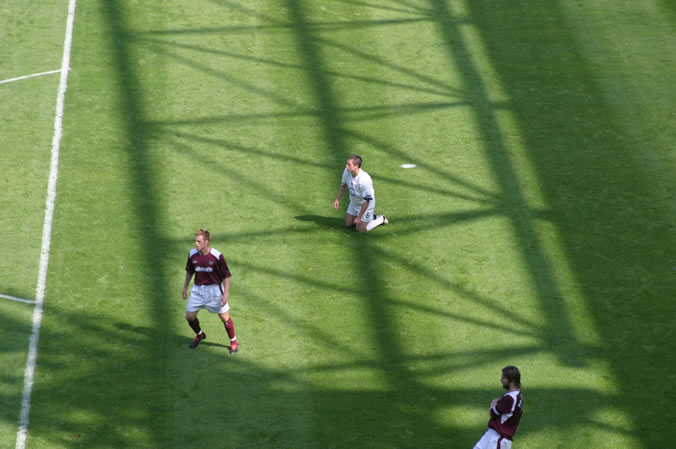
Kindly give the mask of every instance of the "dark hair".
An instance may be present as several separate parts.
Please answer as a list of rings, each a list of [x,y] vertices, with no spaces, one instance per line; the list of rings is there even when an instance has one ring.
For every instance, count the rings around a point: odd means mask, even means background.
[[[361,156],[357,155],[353,155],[349,157],[348,160],[352,160],[354,164],[355,164],[360,168],[362,164],[362,160]]]
[[[520,387],[520,373],[519,369],[515,366],[509,365],[502,369],[502,374],[509,382],[518,387]]]

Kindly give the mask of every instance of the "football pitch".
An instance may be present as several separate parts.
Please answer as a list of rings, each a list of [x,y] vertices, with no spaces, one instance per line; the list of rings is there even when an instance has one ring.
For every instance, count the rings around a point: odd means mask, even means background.
[[[672,0],[250,0],[83,0],[1,1],[0,12],[0,448],[177,449],[191,448],[306,449],[404,449],[471,448],[487,428],[489,402],[501,394],[500,369],[510,363],[521,368],[524,411],[513,448],[674,449],[676,354],[676,7]],[[229,356],[227,336],[218,318],[203,310],[199,317],[208,338],[193,351],[181,291],[195,230],[209,228],[213,247],[223,252],[232,272],[230,301],[240,352]],[[363,235],[343,228],[347,194],[338,212],[333,208],[346,158],[359,153],[376,186],[377,210],[391,222]]]

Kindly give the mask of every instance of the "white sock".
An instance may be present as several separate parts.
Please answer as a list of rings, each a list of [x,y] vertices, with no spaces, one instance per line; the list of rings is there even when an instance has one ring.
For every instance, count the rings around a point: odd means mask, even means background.
[[[373,220],[367,224],[366,230],[367,232],[380,225],[384,222],[384,216],[382,215],[377,215],[374,220]]]

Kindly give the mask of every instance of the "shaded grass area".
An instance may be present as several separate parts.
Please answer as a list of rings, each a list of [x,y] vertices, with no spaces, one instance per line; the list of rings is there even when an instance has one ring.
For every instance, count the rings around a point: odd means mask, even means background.
[[[26,8],[24,3],[8,0],[0,5],[0,82],[0,147],[0,294],[31,301],[35,299],[50,158],[59,73],[12,81],[8,80],[60,69],[61,53],[53,50],[63,41],[66,10],[54,2],[45,2],[38,8]],[[0,447],[14,447],[21,405],[26,357],[32,325],[33,305],[0,297],[0,395]]]
[[[199,12],[184,4],[104,2],[80,5],[76,23],[87,24],[90,40],[76,41],[67,123],[54,252],[29,443],[37,447],[448,447],[469,447],[484,431],[487,404],[499,393],[499,368],[510,362],[523,367],[528,410],[518,436],[523,447],[571,446],[588,447],[661,447],[666,445],[656,409],[631,407],[641,393],[660,403],[656,376],[670,377],[669,364],[654,371],[662,349],[670,349],[668,322],[672,273],[650,270],[652,261],[668,265],[668,197],[659,180],[669,169],[641,169],[617,161],[636,157],[614,118],[586,54],[577,50],[568,12],[543,5],[476,3],[420,2],[301,1],[241,3],[218,0]],[[214,316],[200,316],[209,337],[195,352],[186,349],[192,335],[183,320],[182,270],[195,227],[211,227],[214,247],[223,250],[233,271],[232,310],[243,351],[227,358],[225,332]],[[394,223],[364,236],[340,229],[343,215],[330,210],[344,160],[351,152],[362,152],[375,179],[379,205]],[[650,379],[641,390],[623,389],[627,381]],[[415,161],[419,169],[403,176],[398,164]]]
[[[89,22],[90,40],[75,39],[69,95],[67,102],[58,206],[55,215],[54,241],[40,351],[45,357],[38,370],[39,379],[33,393],[33,403],[42,405],[32,409],[28,445],[58,447],[82,444],[87,447],[148,447],[158,440],[154,424],[167,408],[166,391],[165,335],[171,330],[166,302],[168,297],[166,274],[152,262],[166,255],[159,224],[159,199],[149,156],[146,131],[142,125],[143,97],[124,35],[122,6],[116,2],[84,5],[77,11],[76,24]],[[111,73],[111,63],[120,69]],[[99,56],[92,60],[90,50]],[[108,18],[102,24],[100,14]],[[142,327],[146,332],[134,332]]]
[[[670,444],[663,430],[670,417],[664,415],[672,388],[663,381],[672,377],[673,365],[664,361],[664,355],[674,351],[673,339],[669,337],[674,319],[673,295],[676,290],[673,271],[673,253],[664,249],[674,247],[673,216],[673,184],[667,180],[674,175],[673,159],[667,159],[672,149],[655,141],[636,141],[635,136],[652,134],[653,126],[669,114],[669,102],[655,98],[647,115],[627,121],[622,111],[641,107],[640,100],[626,96],[628,92],[657,91],[672,97],[676,73],[668,59],[646,65],[640,58],[626,68],[634,71],[625,88],[616,81],[627,77],[611,68],[599,64],[606,55],[592,52],[634,52],[632,41],[641,42],[641,34],[635,34],[628,40],[619,35],[605,43],[614,47],[589,49],[575,19],[587,26],[581,16],[588,14],[582,6],[572,13],[551,3],[513,2],[508,8],[495,8],[494,2],[472,2],[468,12],[476,23],[498,76],[509,92],[523,143],[551,210],[550,216],[565,246],[562,256],[567,258],[601,339],[603,357],[621,386],[618,395],[609,401],[632,416],[632,427],[644,447],[665,447]],[[612,29],[614,14],[633,14],[637,8],[627,5],[617,5],[617,13],[595,16],[601,19],[594,24],[601,30]],[[645,17],[636,30],[651,35],[662,17]],[[666,37],[665,53],[673,49],[673,34]],[[590,403],[568,395],[567,400],[590,407]],[[674,134],[673,122],[660,132]],[[601,407],[608,405],[607,398],[595,405]],[[557,324],[553,329],[557,335],[561,329]]]
[[[17,387],[23,385],[24,368],[28,346],[28,338],[31,328],[32,309],[31,305],[0,299],[0,314],[3,318],[3,325],[0,329],[0,347],[3,363],[0,367],[0,422],[0,445],[11,448],[15,441],[17,425],[22,398],[22,388]]]

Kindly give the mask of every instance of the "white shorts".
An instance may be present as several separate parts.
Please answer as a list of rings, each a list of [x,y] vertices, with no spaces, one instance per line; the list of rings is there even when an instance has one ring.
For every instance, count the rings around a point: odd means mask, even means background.
[[[473,449],[512,449],[512,441],[501,436],[499,433],[492,429],[489,429],[476,444]]]
[[[220,284],[210,284],[208,285],[193,285],[187,307],[187,312],[196,312],[202,309],[206,308],[209,312],[222,314],[229,311],[230,308],[227,302],[223,307],[221,304],[221,300],[223,295]]]
[[[375,205],[373,201],[371,201],[368,207],[362,216],[361,221],[367,223],[371,221],[375,218]],[[355,206],[351,201],[348,207],[347,213],[356,217],[359,213],[361,209],[361,206]]]

